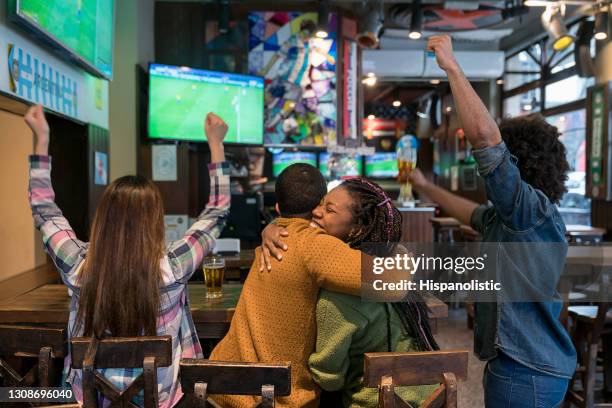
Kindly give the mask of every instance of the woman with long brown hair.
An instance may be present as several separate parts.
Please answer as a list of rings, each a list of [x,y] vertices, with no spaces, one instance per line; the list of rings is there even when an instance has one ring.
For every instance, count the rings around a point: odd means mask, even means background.
[[[166,246],[164,238],[164,209],[160,192],[153,182],[143,176],[124,176],[111,183],[104,191],[95,214],[88,244],[79,240],[54,201],[54,193],[51,183],[51,158],[48,154],[49,129],[41,105],[30,107],[25,116],[26,123],[32,129],[35,139],[34,155],[30,156],[30,173],[29,196],[36,227],[41,231],[46,250],[54,262],[71,295],[70,315],[68,329],[70,337],[82,336],[111,337],[172,335],[173,363],[171,367],[158,369],[160,407],[170,407],[177,403],[182,395],[178,378],[179,358],[203,358],[202,351],[191,315],[186,284],[209,250],[222,229],[229,211],[229,168],[225,160],[223,142],[228,126],[216,115],[209,113],[205,122],[205,131],[211,152],[210,177],[210,196],[207,206],[183,238]],[[133,369],[108,369],[102,374],[120,389],[125,389],[139,373]],[[81,370],[71,370],[69,354],[65,361],[65,374],[74,391],[78,401],[82,401]]]

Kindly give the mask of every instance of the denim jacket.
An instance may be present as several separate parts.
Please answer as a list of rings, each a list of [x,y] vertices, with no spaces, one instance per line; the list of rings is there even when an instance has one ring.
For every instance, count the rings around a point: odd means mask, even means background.
[[[531,285],[535,282],[540,282],[544,289],[550,292],[550,301],[536,302],[500,301],[500,294],[496,303],[477,302],[475,306],[475,351],[481,360],[495,359],[498,349],[519,363],[545,374],[571,379],[576,367],[576,353],[570,337],[558,319],[563,304],[555,289],[564,267],[567,251],[565,236],[565,226],[555,205],[541,192],[522,180],[517,165],[517,158],[511,154],[503,142],[495,146],[474,150],[473,154],[478,164],[478,171],[485,181],[486,192],[491,205],[478,207],[472,215],[471,226],[483,235],[483,242],[499,242],[499,252],[504,252],[503,243],[530,242],[536,243],[543,242],[558,243],[547,247],[543,250],[530,250],[522,256],[505,257],[500,253],[498,269],[512,280]]]

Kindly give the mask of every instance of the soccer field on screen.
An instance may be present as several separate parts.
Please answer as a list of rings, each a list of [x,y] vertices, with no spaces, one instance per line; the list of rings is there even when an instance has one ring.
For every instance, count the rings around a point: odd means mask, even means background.
[[[225,141],[230,143],[261,144],[263,139],[263,88],[258,88],[236,85],[212,83],[173,78],[165,76],[150,75],[149,132],[151,138],[176,139],[192,141],[202,141],[206,140],[204,133],[204,120],[208,112],[213,112],[219,116],[228,124],[229,128]]]

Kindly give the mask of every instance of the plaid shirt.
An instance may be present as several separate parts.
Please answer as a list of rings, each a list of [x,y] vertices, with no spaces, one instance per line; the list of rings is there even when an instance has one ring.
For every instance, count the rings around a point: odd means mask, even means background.
[[[204,257],[213,246],[225,223],[229,210],[230,202],[229,179],[229,166],[226,162],[210,164],[210,197],[206,207],[182,239],[170,243],[165,256],[160,261],[163,280],[160,284],[161,311],[157,324],[157,335],[172,335],[173,353],[173,366],[158,369],[159,407],[172,407],[182,396],[178,375],[180,358],[204,358],[190,311],[187,287],[187,283],[194,272],[201,264]],[[89,244],[78,240],[74,232],[54,201],[55,196],[51,183],[51,157],[32,155],[30,159],[29,199],[36,227],[41,233],[46,250],[58,269],[71,297],[68,331],[69,338],[80,336],[76,323],[79,289],[78,275],[84,262]],[[99,371],[122,391],[141,373],[142,369],[107,369]],[[71,356],[67,355],[64,366],[64,374],[74,390],[77,400],[82,402],[82,371],[70,369]]]

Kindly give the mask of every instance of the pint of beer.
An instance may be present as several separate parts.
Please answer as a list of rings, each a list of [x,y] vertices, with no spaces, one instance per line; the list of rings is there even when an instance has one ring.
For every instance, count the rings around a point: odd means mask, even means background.
[[[206,294],[206,299],[213,299],[222,297],[222,290],[225,268],[225,260],[220,256],[212,256],[204,259],[203,266],[205,284],[207,289]]]

